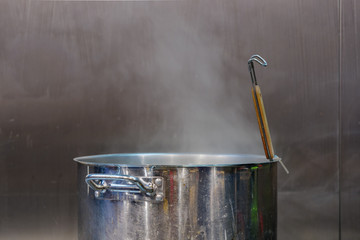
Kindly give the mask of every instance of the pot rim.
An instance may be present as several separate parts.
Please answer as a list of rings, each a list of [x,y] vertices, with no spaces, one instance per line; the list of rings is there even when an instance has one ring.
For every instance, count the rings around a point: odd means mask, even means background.
[[[115,153],[113,154],[105,154],[85,156],[74,158],[75,161],[81,164],[88,165],[120,166],[129,167],[147,167],[152,166],[161,167],[216,167],[235,166],[251,164],[264,164],[276,162],[281,159],[277,156],[271,161],[262,155],[248,154],[210,154],[188,153]]]

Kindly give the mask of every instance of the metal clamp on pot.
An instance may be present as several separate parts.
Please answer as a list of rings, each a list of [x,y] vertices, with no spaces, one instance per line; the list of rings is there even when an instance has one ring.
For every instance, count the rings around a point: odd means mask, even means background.
[[[126,199],[136,201],[144,201],[159,202],[163,201],[164,191],[163,177],[153,177],[122,175],[98,174],[88,174],[85,179],[85,181],[91,189],[95,190],[95,198],[99,199],[118,200],[124,200]]]

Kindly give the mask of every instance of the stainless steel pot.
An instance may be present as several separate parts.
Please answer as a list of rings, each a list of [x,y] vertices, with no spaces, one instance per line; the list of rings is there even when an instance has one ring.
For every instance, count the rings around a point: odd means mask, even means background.
[[[79,207],[79,240],[86,240],[170,240],[175,239],[179,240],[190,239],[194,240],[211,239],[215,240],[230,239],[276,239],[277,209],[277,160],[271,162],[263,156],[251,155],[213,155],[191,154],[112,154],[75,158],[78,163]]]

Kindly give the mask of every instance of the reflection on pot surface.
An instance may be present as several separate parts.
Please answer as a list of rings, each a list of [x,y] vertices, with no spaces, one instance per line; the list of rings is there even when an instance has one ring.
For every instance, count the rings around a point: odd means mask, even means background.
[[[79,203],[79,240],[147,239],[151,240],[192,239],[196,240],[209,239],[217,240],[228,239],[276,239],[277,201],[276,175],[277,161],[269,162],[265,157],[253,155],[213,155],[179,154],[118,154],[78,158]]]

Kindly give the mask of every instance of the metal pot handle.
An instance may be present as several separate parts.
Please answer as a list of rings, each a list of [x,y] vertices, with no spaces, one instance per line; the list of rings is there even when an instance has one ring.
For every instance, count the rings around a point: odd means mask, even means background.
[[[155,184],[151,181],[152,182],[147,182],[142,179],[138,177],[127,175],[118,175],[98,174],[88,174],[85,179],[85,181],[89,186],[91,188],[95,191],[100,192],[108,189],[110,190],[113,188],[118,188],[118,186],[124,186],[124,188],[128,188],[128,185],[110,184],[105,181],[106,180],[114,180],[112,181],[121,180],[126,180],[131,182],[136,185],[141,192],[148,196],[155,196],[157,192],[157,184]],[[158,178],[154,181],[159,180]],[[98,182],[95,181],[98,180]]]

